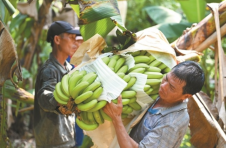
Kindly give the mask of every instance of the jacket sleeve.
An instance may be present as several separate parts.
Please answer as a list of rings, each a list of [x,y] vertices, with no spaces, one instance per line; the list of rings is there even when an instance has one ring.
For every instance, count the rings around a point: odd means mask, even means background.
[[[49,112],[53,112],[57,113],[56,108],[57,110],[57,104],[58,104],[53,95],[53,91],[55,90],[55,87],[58,81],[57,78],[58,78],[58,74],[57,73],[54,69],[50,68],[46,68],[41,72],[40,79],[41,82],[39,83],[41,84],[40,89],[37,93],[38,102],[41,108],[45,111]]]

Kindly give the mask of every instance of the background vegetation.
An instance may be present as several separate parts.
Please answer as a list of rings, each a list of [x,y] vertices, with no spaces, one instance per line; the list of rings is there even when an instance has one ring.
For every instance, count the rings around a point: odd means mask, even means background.
[[[197,23],[211,12],[206,7],[206,2],[221,2],[221,0],[192,0],[202,3],[199,10],[195,15],[193,12],[194,4],[186,6],[191,10],[186,12],[180,0],[127,0],[127,11],[125,25],[127,29],[133,32],[137,32],[149,27],[155,27],[161,30],[168,40],[171,43],[182,35],[183,30],[192,25],[192,23]],[[4,6],[2,1],[0,1],[0,18],[7,27],[15,42],[19,59],[22,66],[23,81],[17,84],[34,95],[34,86],[38,69],[46,60],[51,50],[50,45],[45,41],[47,32],[45,24],[41,30],[40,34],[36,34],[37,41],[34,48],[33,53],[31,52],[34,35],[33,29],[37,26],[37,20],[27,15],[22,14],[18,10],[11,16],[9,12],[5,6]],[[29,104],[18,101],[16,98],[10,97],[14,102],[10,105],[13,107],[13,117],[15,122],[13,123],[8,131],[8,136],[12,139],[24,138],[25,139],[33,138],[32,125],[33,114],[32,111],[23,112],[18,114],[18,110],[31,105]],[[206,81],[202,91],[206,92],[213,100],[214,96],[214,52],[210,49],[206,49],[203,53],[202,59],[200,63],[204,70],[206,75]],[[53,16],[62,12],[63,12],[63,6],[60,1],[49,1],[47,2],[51,3],[51,9]],[[188,133],[184,138],[181,148],[193,147],[189,141],[190,137],[189,130],[188,129]],[[117,38],[114,36],[106,36],[106,41],[108,45],[113,45],[118,44]],[[38,10],[42,9],[43,0],[37,0],[33,8],[38,12]],[[6,99],[10,96],[10,91],[8,91],[9,87],[6,88],[4,92]],[[9,0],[14,7],[17,7],[18,0]],[[226,50],[226,40],[224,36],[222,43],[224,51]],[[20,0],[20,2],[27,2],[27,0]],[[11,85],[10,82],[6,82],[7,85]]]

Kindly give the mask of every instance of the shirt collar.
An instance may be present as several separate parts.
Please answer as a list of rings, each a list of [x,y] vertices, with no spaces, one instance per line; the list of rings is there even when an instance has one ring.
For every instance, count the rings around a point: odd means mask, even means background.
[[[153,114],[162,114],[163,116],[168,114],[172,112],[179,111],[183,109],[186,109],[187,107],[187,101],[183,101],[183,102],[175,106],[167,108],[168,107],[161,107],[154,109],[156,108],[152,109],[152,108],[158,100],[160,98],[158,98],[148,111]]]
[[[53,55],[54,54],[50,53],[49,59],[52,61],[55,66],[59,69],[61,73],[65,74],[69,72],[72,68],[72,66],[65,60],[64,66],[67,68],[65,70],[64,68],[57,60]]]

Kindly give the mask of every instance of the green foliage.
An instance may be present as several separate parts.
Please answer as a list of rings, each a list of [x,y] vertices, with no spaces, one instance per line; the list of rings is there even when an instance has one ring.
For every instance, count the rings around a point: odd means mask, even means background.
[[[187,1],[181,0],[176,0],[180,3],[181,7],[182,8],[184,13],[185,13],[186,17],[187,18],[189,22],[193,23],[197,23],[202,20],[205,16],[205,12],[206,2],[203,0],[191,0]]]
[[[182,15],[170,9],[160,6],[148,6],[150,7],[145,7],[144,9],[147,13],[150,18],[157,24],[164,23],[179,23],[181,21],[182,17]]]
[[[214,56],[214,52],[212,50],[208,49],[207,49],[202,53],[204,54],[201,59],[200,66],[203,68],[205,76],[205,82],[203,87],[202,90],[203,91],[213,100],[214,96],[215,88],[214,78],[216,74],[215,73],[215,67],[214,62],[215,64]]]

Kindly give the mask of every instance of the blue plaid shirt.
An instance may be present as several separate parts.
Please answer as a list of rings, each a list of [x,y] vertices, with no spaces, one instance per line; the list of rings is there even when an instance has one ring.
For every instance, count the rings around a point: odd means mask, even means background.
[[[185,134],[189,123],[189,116],[187,110],[187,102],[184,102],[176,106],[169,108],[158,108],[152,109],[152,107],[151,107],[143,118],[138,125],[133,128],[130,134],[130,137],[138,143],[139,143],[139,148],[176,148],[180,147],[180,145]]]

